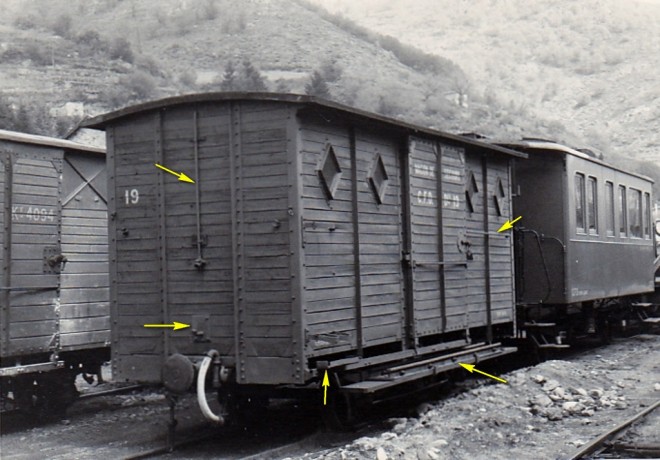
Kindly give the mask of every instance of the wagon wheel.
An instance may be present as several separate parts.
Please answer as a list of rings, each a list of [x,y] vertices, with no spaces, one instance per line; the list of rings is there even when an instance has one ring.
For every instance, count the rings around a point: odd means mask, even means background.
[[[348,431],[356,428],[360,419],[357,417],[356,398],[347,392],[337,391],[328,396],[326,405],[321,406],[321,416],[327,428],[334,431]]]
[[[607,345],[611,343],[612,336],[611,323],[607,318],[603,317],[598,320],[596,324],[596,329],[602,345]]]
[[[226,415],[227,422],[231,425],[244,427],[248,427],[259,423],[263,418],[264,411],[268,407],[269,399],[267,396],[250,394],[243,394],[235,390],[225,388],[218,391],[218,400]]]
[[[19,407],[16,395],[16,391],[14,388],[14,382],[10,378],[4,379],[0,383],[0,413],[16,411]]]
[[[76,374],[67,370],[62,370],[43,374],[37,377],[34,392],[32,413],[43,420],[52,420],[60,418],[65,415],[66,409],[78,398],[78,393],[75,383]]]

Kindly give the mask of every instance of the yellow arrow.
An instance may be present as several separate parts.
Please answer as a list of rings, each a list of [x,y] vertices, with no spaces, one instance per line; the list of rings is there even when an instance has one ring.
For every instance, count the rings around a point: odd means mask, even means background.
[[[195,181],[191,179],[184,173],[178,173],[158,164],[155,164],[155,166],[165,171],[178,177],[179,181],[187,182],[191,183],[195,183]]]
[[[173,330],[177,330],[187,328],[191,326],[188,324],[177,322],[175,321],[171,324],[144,324],[145,329],[146,328],[173,328]]]
[[[502,232],[509,229],[513,228],[513,224],[522,218],[522,216],[520,216],[509,223],[509,220],[508,220],[502,225],[498,231],[498,232]]]
[[[491,378],[505,384],[508,383],[507,380],[488,374],[479,370],[475,369],[475,365],[460,363],[459,362],[460,365],[471,373],[476,372]]]
[[[324,405],[326,405],[327,401],[327,390],[330,384],[329,383],[328,373],[326,369],[325,374],[323,380],[322,385],[324,388]]]

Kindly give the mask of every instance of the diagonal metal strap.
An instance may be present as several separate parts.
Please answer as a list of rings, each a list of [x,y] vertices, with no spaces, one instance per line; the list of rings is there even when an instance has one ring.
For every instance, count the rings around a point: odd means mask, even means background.
[[[103,172],[104,168],[102,166],[88,181],[80,171],[78,171],[72,163],[67,160],[67,162],[72,168],[82,179],[83,183],[78,186],[72,193],[63,200],[62,207],[66,206],[75,196],[87,186],[89,186],[101,199],[107,206],[107,200],[99,190],[90,183],[99,176]]]

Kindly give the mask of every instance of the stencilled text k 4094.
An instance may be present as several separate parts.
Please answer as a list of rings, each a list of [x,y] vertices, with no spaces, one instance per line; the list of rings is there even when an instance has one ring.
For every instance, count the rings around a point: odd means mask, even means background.
[[[50,207],[26,206],[12,206],[12,222],[55,222],[55,210]]]

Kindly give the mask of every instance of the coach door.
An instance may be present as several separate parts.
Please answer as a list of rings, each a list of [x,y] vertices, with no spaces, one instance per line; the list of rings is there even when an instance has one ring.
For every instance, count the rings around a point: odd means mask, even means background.
[[[463,300],[466,283],[466,263],[464,239],[465,227],[463,180],[464,181],[464,155],[463,150],[412,137],[409,143],[409,190],[410,224],[409,233],[410,254],[406,256],[410,267],[412,289],[408,299],[412,304],[408,317],[409,334],[416,339],[453,330],[464,329],[467,325],[467,314]]]
[[[82,154],[66,153],[63,164],[62,203],[62,252],[68,259],[61,276],[61,343],[63,350],[83,345],[87,347],[93,344],[103,346],[109,339],[109,304],[107,213],[105,156],[96,154]]]
[[[63,262],[60,244],[60,217],[59,194],[61,177],[62,151],[43,148],[35,152],[21,146],[11,146],[11,152],[3,156],[3,219],[2,308],[3,356],[44,352],[57,348],[59,337],[58,313],[59,277]]]

